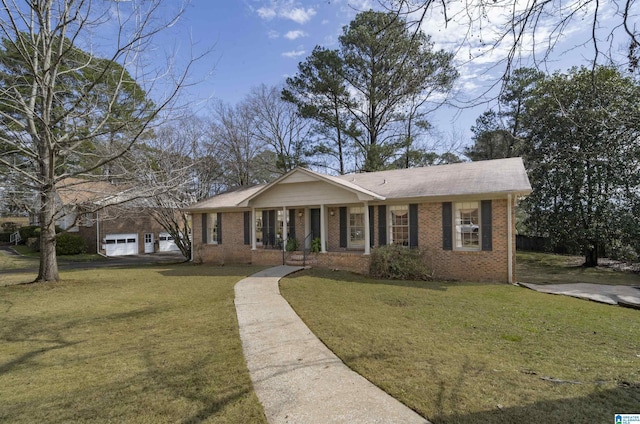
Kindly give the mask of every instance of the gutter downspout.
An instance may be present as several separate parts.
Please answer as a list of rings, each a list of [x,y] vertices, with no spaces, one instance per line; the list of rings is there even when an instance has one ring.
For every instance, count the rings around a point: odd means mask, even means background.
[[[105,258],[109,258],[106,255],[101,253],[100,251],[99,222],[99,212],[97,211],[95,212],[96,216],[96,253],[101,256]]]
[[[513,250],[512,252],[513,244],[512,239],[513,235],[512,222],[512,194],[508,193],[507,218],[507,227],[508,225],[507,234],[508,238],[507,242],[508,256],[508,283],[513,285]]]
[[[193,226],[194,228],[193,219],[193,213],[189,211],[189,214],[191,218],[191,230],[189,235],[188,233],[188,237],[190,234],[190,247],[191,245],[190,254],[190,262],[193,264],[194,260],[195,240]]]

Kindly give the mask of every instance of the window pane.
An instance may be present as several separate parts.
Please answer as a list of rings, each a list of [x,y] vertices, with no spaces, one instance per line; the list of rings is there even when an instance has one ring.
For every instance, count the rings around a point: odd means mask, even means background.
[[[409,216],[408,205],[394,205],[389,207],[390,213],[390,223],[391,243],[404,246],[409,246]]]
[[[350,207],[349,210],[349,247],[355,248],[359,248],[364,246],[364,207]]]
[[[470,249],[478,249],[480,245],[479,206],[479,202],[461,202],[456,203],[455,216],[455,227],[456,247]]]
[[[263,230],[262,211],[257,209],[256,214],[256,243],[261,244],[263,241]]]
[[[210,213],[207,218],[208,240],[207,239],[208,244],[217,244],[217,213]]]

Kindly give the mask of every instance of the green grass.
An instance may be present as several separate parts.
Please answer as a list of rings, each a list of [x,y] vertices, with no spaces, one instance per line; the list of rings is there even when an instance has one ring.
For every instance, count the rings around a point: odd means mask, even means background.
[[[590,283],[612,285],[640,285],[640,274],[631,272],[619,271],[604,267],[589,268],[581,266],[584,262],[583,257],[532,252],[517,252],[516,261],[516,277],[518,282],[543,284],[578,283]]]
[[[99,269],[61,273],[63,282],[0,287],[0,413],[0,422],[22,423],[111,422],[155,423],[160,422],[265,423],[263,411],[253,391],[242,353],[233,301],[233,286],[238,280],[261,269],[256,267],[214,267],[183,265],[120,269]],[[29,281],[29,275],[13,275],[18,280]]]
[[[523,288],[502,284],[421,282],[395,282],[371,279],[343,272],[309,270],[281,280],[282,293],[315,334],[350,367],[434,423],[527,423],[612,422],[615,412],[637,412],[640,402],[640,311],[605,305],[567,297],[547,295]],[[548,381],[546,378],[574,382],[581,384]]]

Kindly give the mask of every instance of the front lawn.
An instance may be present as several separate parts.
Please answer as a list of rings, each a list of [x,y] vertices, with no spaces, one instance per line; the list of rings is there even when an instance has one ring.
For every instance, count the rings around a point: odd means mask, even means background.
[[[235,311],[233,287],[236,281],[261,269],[253,266],[219,267],[172,265],[166,266],[119,269],[107,268],[61,273],[63,282],[0,287],[0,422],[14,423],[119,422],[154,423],[159,422],[266,423],[263,411],[253,391],[241,348]],[[29,282],[29,275],[10,276]]]
[[[282,293],[315,334],[350,367],[434,423],[526,423],[613,422],[615,413],[637,413],[640,399],[640,311],[611,306],[562,296],[547,295],[523,288],[502,284],[424,282],[396,282],[371,279],[344,272],[313,269],[282,279],[281,286]]]
[[[612,262],[605,259],[600,259],[601,266],[595,267],[583,267],[584,257],[534,252],[518,251],[516,259],[516,277],[518,282],[542,284],[587,283],[613,285],[640,285],[640,272],[626,271],[617,269],[627,264],[616,263],[614,267],[608,265]]]

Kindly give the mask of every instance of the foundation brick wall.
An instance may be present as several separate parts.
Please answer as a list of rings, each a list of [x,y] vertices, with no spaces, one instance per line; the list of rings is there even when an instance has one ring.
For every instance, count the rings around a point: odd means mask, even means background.
[[[507,199],[499,199],[492,201],[492,251],[446,251],[442,249],[442,203],[438,202],[418,204],[419,246],[428,249],[429,263],[438,279],[508,282],[507,249]],[[251,245],[244,245],[244,224],[242,212],[224,212],[222,220],[222,245],[202,245],[201,214],[193,214],[194,261],[218,264],[229,263],[251,263],[259,265],[278,265],[282,263],[282,252],[278,250],[260,249],[251,251]],[[327,233],[329,252],[315,255],[317,260],[317,266],[333,269],[347,270],[364,274],[368,273],[370,257],[363,255],[361,251],[349,252],[339,246],[339,208],[334,207],[334,215],[327,213],[328,228]],[[304,225],[305,217],[298,217],[296,212],[296,235],[301,244],[305,230]],[[375,246],[379,246],[378,221],[378,208],[374,207],[374,236]],[[513,259],[513,274],[515,274],[515,231],[513,231],[512,241]],[[512,207],[512,223],[515,227],[515,207]]]
[[[319,253],[315,255],[317,262],[317,266],[324,268],[350,271],[362,274],[368,274],[370,261],[370,256],[355,252],[328,252],[324,253]]]

